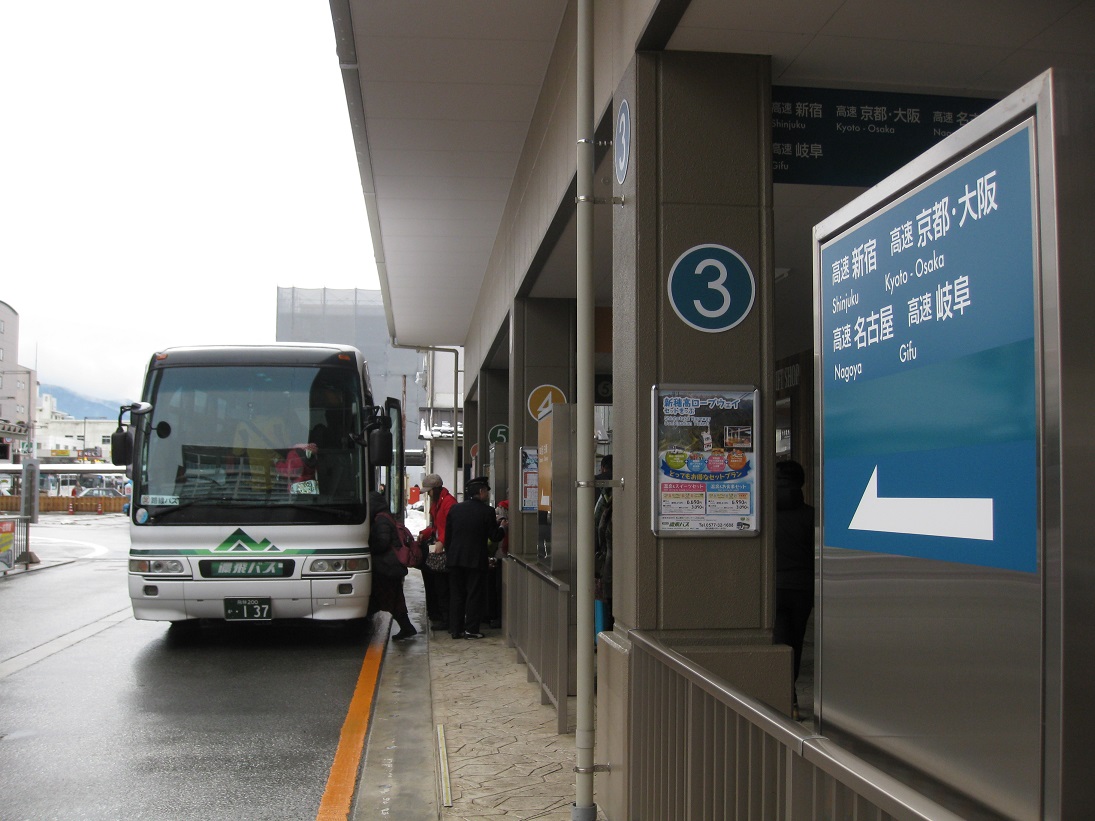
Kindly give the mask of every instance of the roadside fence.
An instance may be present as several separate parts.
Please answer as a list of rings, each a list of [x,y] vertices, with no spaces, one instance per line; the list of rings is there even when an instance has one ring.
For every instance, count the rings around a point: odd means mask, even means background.
[[[528,682],[536,681],[541,688],[541,704],[553,703],[557,712],[557,732],[564,735],[570,731],[568,696],[571,675],[568,621],[569,585],[550,575],[536,565],[528,563],[518,556],[509,555],[504,563],[504,616],[503,621],[507,643],[516,649],[518,663],[527,664]]]
[[[30,517],[16,516],[0,516],[0,572],[5,574],[14,568],[16,564],[29,564],[35,562],[30,551],[29,536]]]

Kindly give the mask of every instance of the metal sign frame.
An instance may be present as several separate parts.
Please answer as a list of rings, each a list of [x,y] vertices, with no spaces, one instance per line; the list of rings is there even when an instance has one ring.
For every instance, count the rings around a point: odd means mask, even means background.
[[[1084,253],[1092,200],[1088,180],[1092,166],[1091,117],[1077,115],[1095,99],[1095,86],[1088,75],[1046,72],[815,227],[815,484],[820,500],[820,558],[817,587],[815,705],[818,731],[854,748],[877,751],[880,761],[912,762],[930,788],[977,801],[1009,818],[1066,817],[1068,806],[1082,815],[1095,797],[1086,768],[1067,750],[1081,747],[1093,724],[1067,696],[1095,673],[1089,647],[1077,635],[1090,620],[1074,615],[1095,613],[1095,593],[1071,580],[1090,577],[1095,565],[1086,544],[1067,548],[1062,535],[1069,520],[1076,531],[1090,532],[1089,465],[1062,448],[1062,414],[1087,419],[1087,405],[1069,408],[1062,385],[1078,396],[1089,380],[1083,367],[1066,368],[1071,351],[1086,349],[1091,340]],[[827,537],[853,530],[847,518],[854,505],[826,505],[849,448],[827,453],[827,423],[849,427],[825,402],[834,378],[832,313],[841,307],[825,299],[823,249],[1022,133],[1029,135],[1029,222],[1030,256],[1022,261],[1032,273],[1023,297],[1031,313],[1029,341],[987,338],[979,351],[958,337],[928,367],[952,369],[935,405],[925,400],[922,411],[936,414],[940,431],[946,431],[952,390],[974,392],[952,376],[959,360],[984,388],[985,425],[999,425],[1001,399],[1022,404],[1024,420],[1014,438],[1025,455],[1007,474],[1028,514],[1018,520],[1027,551],[995,556],[974,547],[1008,535],[1011,498],[993,497],[992,531],[944,532],[957,548],[950,556],[929,545],[939,534],[901,530],[892,536],[878,519],[869,520],[878,540],[874,550],[854,539],[833,547]],[[863,497],[896,503],[945,501],[956,494],[938,492],[958,473],[964,482],[974,473],[966,466],[951,472],[945,454],[961,452],[961,434],[940,446],[939,484],[918,495],[883,486],[881,475],[869,482]],[[884,457],[932,449],[896,427],[857,432],[891,449]],[[996,350],[1000,364],[1021,353],[1022,363],[1010,365],[1027,383],[1017,399],[990,379],[989,353]],[[950,259],[933,270],[953,287],[955,274],[976,272],[984,294],[991,290],[993,263],[961,273]],[[887,396],[878,386],[835,408],[870,418],[855,402]],[[1071,300],[1063,300],[1060,260],[1072,260]],[[993,451],[981,471],[1001,470],[1001,448],[989,441]],[[1008,301],[1016,281],[1003,275],[1000,299]],[[975,520],[985,511],[969,503],[964,510]],[[1066,179],[1058,167],[1066,154],[1072,170]],[[1061,340],[1066,318],[1071,322],[1072,339]],[[997,314],[986,333],[996,332],[1004,314]],[[1020,164],[1004,161],[1001,179]],[[994,477],[977,478],[984,485],[1002,486]],[[1069,497],[1079,492],[1082,473],[1084,503]],[[971,735],[973,727],[992,727],[994,731]],[[931,473],[913,465],[922,480]],[[1011,191],[1021,201],[1022,184]]]

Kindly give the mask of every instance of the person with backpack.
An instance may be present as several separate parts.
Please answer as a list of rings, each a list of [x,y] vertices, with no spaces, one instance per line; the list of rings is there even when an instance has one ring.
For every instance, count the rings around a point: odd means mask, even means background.
[[[393,641],[401,641],[413,637],[418,631],[411,622],[403,591],[403,580],[407,573],[407,568],[400,560],[397,550],[401,545],[398,524],[390,514],[386,497],[375,490],[369,494],[369,507],[371,520],[369,542],[372,559],[372,588],[369,611],[370,615],[380,610],[390,613],[400,629],[393,637]]]

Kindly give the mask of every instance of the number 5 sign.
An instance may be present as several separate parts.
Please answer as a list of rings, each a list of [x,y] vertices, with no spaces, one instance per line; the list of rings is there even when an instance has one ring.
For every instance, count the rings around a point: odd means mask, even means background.
[[[714,333],[732,329],[748,315],[755,299],[756,287],[754,276],[746,261],[732,249],[716,244],[704,244],[689,249],[678,258],[670,272],[668,282],[668,294],[673,308],[682,321],[699,331]]]

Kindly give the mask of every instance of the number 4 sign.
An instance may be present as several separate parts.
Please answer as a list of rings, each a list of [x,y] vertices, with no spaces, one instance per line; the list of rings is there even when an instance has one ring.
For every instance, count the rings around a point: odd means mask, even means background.
[[[755,298],[756,286],[753,273],[743,258],[730,248],[715,244],[704,244],[689,249],[678,258],[670,272],[668,282],[668,294],[673,308],[682,321],[699,331],[714,333],[732,329],[749,314]]]
[[[530,414],[534,420],[539,420],[541,416],[551,409],[552,405],[565,403],[566,399],[562,390],[554,385],[546,384],[534,388],[529,395],[527,408]]]

